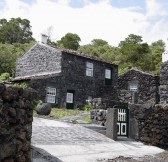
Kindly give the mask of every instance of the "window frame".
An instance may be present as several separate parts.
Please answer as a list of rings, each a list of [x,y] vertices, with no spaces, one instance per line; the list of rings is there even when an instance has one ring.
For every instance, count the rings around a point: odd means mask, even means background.
[[[112,79],[111,72],[112,72],[111,69],[106,68],[105,71],[105,79]]]
[[[88,76],[93,77],[93,74],[94,66],[92,62],[86,62],[86,76]]]
[[[134,92],[138,92],[138,82],[130,82],[129,85],[129,91]]]
[[[66,103],[73,103],[74,94],[69,92],[67,92],[66,99]],[[69,99],[70,99],[70,100],[69,101]]]
[[[47,87],[47,92],[46,99],[47,103],[56,103],[56,99],[57,89],[52,87]]]

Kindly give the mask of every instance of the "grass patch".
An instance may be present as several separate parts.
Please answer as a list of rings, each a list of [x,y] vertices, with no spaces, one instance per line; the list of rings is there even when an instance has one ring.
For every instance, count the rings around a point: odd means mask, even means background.
[[[76,120],[80,120],[88,122],[92,122],[91,121],[90,115],[86,116],[85,117],[76,119]]]
[[[75,109],[66,109],[56,108],[52,108],[51,113],[45,117],[51,117],[57,119],[59,119],[65,116],[71,116],[79,114],[84,112],[86,112],[81,110]],[[33,111],[33,114],[37,114],[36,111]]]

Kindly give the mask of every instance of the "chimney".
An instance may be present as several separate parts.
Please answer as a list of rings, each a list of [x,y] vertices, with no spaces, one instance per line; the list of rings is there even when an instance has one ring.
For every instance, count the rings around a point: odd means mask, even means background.
[[[164,62],[168,61],[168,51],[166,51],[162,53],[162,62]]]
[[[45,34],[41,34],[41,43],[47,44],[47,42],[48,36]]]

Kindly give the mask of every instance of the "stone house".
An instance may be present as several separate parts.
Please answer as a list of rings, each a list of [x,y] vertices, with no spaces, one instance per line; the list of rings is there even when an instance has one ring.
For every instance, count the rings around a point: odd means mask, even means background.
[[[136,92],[137,96],[137,102],[140,103],[158,103],[159,101],[159,77],[157,76],[155,76],[149,73],[144,72],[135,68],[131,68],[124,73],[118,77],[118,92],[120,100],[120,101],[124,101],[130,103],[132,102],[133,93],[135,94]]]
[[[52,103],[53,106],[70,108],[77,107],[82,108],[86,101],[96,97],[100,97],[104,95],[114,95],[115,99],[115,87],[117,83],[118,71],[118,65],[106,62],[97,57],[90,57],[81,53],[66,49],[59,49],[48,45],[44,43],[36,43],[33,47],[17,60],[15,78],[15,82],[24,82],[28,83],[28,86],[37,90],[38,94],[38,98],[43,100],[45,102]]]
[[[163,104],[167,104],[168,102],[168,51],[164,51],[166,52],[162,53],[162,63],[160,67],[160,103]]]

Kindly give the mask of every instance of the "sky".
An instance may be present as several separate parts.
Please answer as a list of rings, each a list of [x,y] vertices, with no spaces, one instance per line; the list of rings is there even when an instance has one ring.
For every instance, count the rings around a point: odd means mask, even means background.
[[[81,45],[88,44],[94,39],[102,39],[107,41],[110,45],[114,46],[118,46],[119,42],[125,39],[130,34],[134,34],[142,36],[144,42],[150,44],[155,41],[162,39],[168,47],[168,0],[0,0],[0,19],[5,18],[8,20],[19,17],[29,19],[31,24],[33,33],[33,37],[39,42],[41,38],[41,33],[50,35],[52,40],[55,41],[60,40],[65,34],[69,32],[78,34],[81,39]]]

